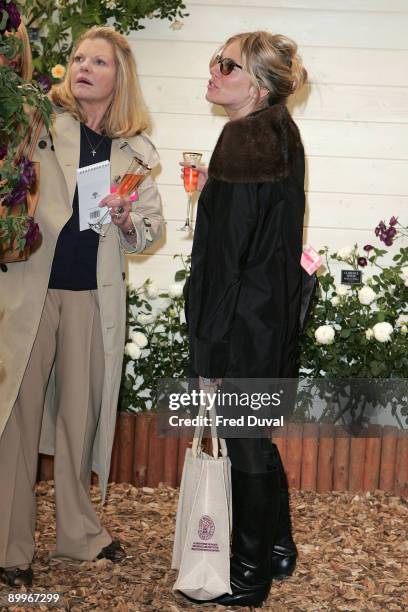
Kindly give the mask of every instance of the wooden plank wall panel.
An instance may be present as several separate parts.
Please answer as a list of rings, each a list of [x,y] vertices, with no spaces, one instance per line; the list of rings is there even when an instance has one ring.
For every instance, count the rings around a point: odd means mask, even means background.
[[[325,84],[361,85],[404,87],[408,86],[408,73],[406,69],[408,58],[408,51],[399,49],[350,49],[339,47],[322,47],[302,45],[300,49],[303,60],[309,74],[309,79],[312,83]],[[135,53],[139,75],[144,76],[154,76],[207,79],[209,59],[222,41],[213,42],[187,41],[177,40],[177,32],[171,41],[141,39],[138,32],[133,34],[130,43]]]
[[[321,84],[317,83],[307,86],[291,98],[289,106],[295,120],[348,121],[353,117],[354,121],[376,123],[380,129],[382,123],[408,123],[408,87],[403,87]],[[225,116],[221,108],[210,105],[205,99],[207,78],[159,76],[141,76],[140,81],[145,96],[149,103],[149,112],[189,115]],[[387,125],[387,130],[393,127]]]
[[[284,2],[277,0],[190,0],[186,3],[190,6],[204,4],[208,6],[242,6],[255,7],[280,8],[284,5],[285,8],[298,9],[321,10],[321,9],[333,11],[372,11],[379,12],[383,11],[392,12],[402,12],[406,11],[406,0],[284,0]]]
[[[381,159],[373,159],[361,157],[339,157],[334,154],[330,156],[308,156],[307,165],[306,187],[308,191],[333,191],[339,193],[345,192],[350,193],[403,196],[408,194],[408,164],[406,160]],[[180,169],[178,164],[182,149],[161,149],[161,166],[156,176],[159,184],[176,185],[180,182]],[[189,150],[195,141],[194,137],[190,134],[185,137],[188,146],[185,150]],[[366,227],[371,229],[371,224]],[[352,217],[349,223],[353,223]],[[180,215],[181,220],[184,215]]]
[[[395,215],[402,218],[408,209],[408,196],[398,196],[349,193],[344,193],[308,191],[307,196],[307,207],[306,224],[329,228],[336,227],[348,229],[351,225],[358,229],[367,229],[367,213],[374,219],[382,217],[379,211],[391,209]],[[184,211],[185,193],[181,184],[173,185],[159,183],[163,204],[164,215],[167,220],[178,220]]]
[[[261,27],[292,36],[299,44],[299,49],[309,73],[310,85],[291,100],[290,109],[301,130],[307,156],[305,241],[319,247],[329,243],[334,249],[357,241],[361,244],[374,241],[373,228],[380,218],[388,218],[393,214],[405,217],[408,203],[408,54],[408,3],[404,0],[306,0],[186,0],[190,15],[179,30],[170,30],[168,22],[146,21],[146,30],[132,33],[129,39],[135,54],[142,87],[152,118],[152,138],[161,155],[161,166],[155,173],[161,194],[167,224],[164,238],[149,253],[129,258],[129,279],[140,284],[148,275],[165,289],[180,265],[172,256],[176,253],[188,254],[191,249],[191,237],[177,231],[184,221],[186,197],[181,185],[178,161],[184,149],[201,150],[207,163],[226,118],[222,110],[207,103],[205,97],[209,58],[220,43],[233,33]]]
[[[346,121],[342,122],[298,119],[297,123],[301,132],[303,143],[308,156],[319,156],[355,158],[368,158],[392,160],[408,160],[408,124],[387,124],[353,121]],[[225,118],[217,115],[198,115],[166,113],[152,113],[154,129],[152,133],[153,140],[159,149],[164,150],[171,148],[179,154],[185,146],[195,146],[202,144],[200,149],[210,153],[225,122]]]
[[[190,5],[186,2],[190,15],[180,30],[173,31],[165,20],[155,23],[145,19],[146,29],[137,33],[137,39],[151,39],[154,27],[154,38],[162,40],[184,40],[188,41],[201,40],[217,43],[221,42],[237,32],[268,28],[268,23],[274,31],[284,33],[297,41],[299,45],[308,45],[328,47],[402,49],[408,49],[408,41],[406,35],[408,28],[408,12],[402,12],[342,11],[299,9],[290,9],[279,7],[270,8],[260,1],[261,6],[226,6],[222,5],[212,6],[204,4]]]

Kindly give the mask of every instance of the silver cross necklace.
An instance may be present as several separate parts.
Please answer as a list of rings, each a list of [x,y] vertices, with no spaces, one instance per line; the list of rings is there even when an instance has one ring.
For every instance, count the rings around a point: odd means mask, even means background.
[[[88,135],[87,131],[87,127],[84,123],[84,130],[85,136],[88,142],[91,149],[92,156],[94,157],[96,154],[97,149],[103,141],[105,139],[105,135],[103,135],[99,142],[98,142],[96,146],[92,143]]]

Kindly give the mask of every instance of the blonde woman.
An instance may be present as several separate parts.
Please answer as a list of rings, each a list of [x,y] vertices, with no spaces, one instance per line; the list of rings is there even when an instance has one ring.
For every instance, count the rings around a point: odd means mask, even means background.
[[[101,203],[110,208],[112,221],[103,238],[90,229],[80,232],[76,172],[78,168],[110,159],[112,177],[124,173],[135,154],[153,167],[159,162],[155,148],[143,131],[147,125],[146,113],[137,84],[134,59],[126,39],[110,27],[94,27],[87,31],[77,42],[70,58],[64,82],[52,91],[52,99],[58,111],[50,134],[44,133],[40,138],[34,158],[41,166],[41,193],[36,216],[42,232],[42,242],[27,262],[11,264],[3,275],[0,303],[0,361],[4,362],[0,387],[1,404],[0,415],[0,578],[10,586],[31,586],[33,578],[31,563],[34,552],[35,502],[34,487],[36,479],[38,449],[55,455],[54,466],[56,509],[56,555],[83,560],[108,558],[115,562],[124,559],[125,552],[100,523],[90,500],[89,487],[92,466],[98,472],[103,498],[106,492],[116,417],[125,335],[125,252],[140,253],[160,236],[162,223],[158,191],[152,179],[148,176],[140,187],[136,206],[127,198],[109,194]]]
[[[297,53],[296,43],[284,36],[260,31],[236,35],[228,39],[210,63],[210,76],[206,97],[209,102],[223,106],[230,120],[221,133],[209,164],[208,177],[199,200],[187,304],[192,372],[200,377],[202,386],[224,379],[261,379],[293,378],[297,376],[299,322],[301,303],[301,259],[304,206],[304,154],[299,132],[286,107],[287,98],[306,81],[306,72]],[[291,531],[287,482],[277,448],[268,438],[237,439],[230,437],[227,441],[232,468],[233,533],[231,567],[231,593],[222,596],[214,602],[227,606],[258,606],[267,598],[273,578],[282,578],[294,572],[297,553]]]

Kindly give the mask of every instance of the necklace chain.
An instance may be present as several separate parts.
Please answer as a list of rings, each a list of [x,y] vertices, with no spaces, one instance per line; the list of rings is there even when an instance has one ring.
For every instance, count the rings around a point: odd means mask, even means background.
[[[85,124],[84,126],[84,133],[87,140],[91,149],[92,156],[94,157],[98,148],[105,138],[105,135],[102,135],[102,137],[95,147],[95,145],[92,143],[87,133],[87,130]]]

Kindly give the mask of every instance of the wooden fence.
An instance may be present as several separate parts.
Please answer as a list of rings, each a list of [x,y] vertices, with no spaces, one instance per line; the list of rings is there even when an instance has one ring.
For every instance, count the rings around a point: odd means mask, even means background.
[[[371,491],[379,489],[408,497],[408,431],[389,426],[372,425],[363,437],[351,436],[344,427],[327,424],[306,423],[302,424],[290,423],[278,430],[274,438],[283,460],[290,488],[321,492],[334,490],[341,491]],[[128,482],[138,486],[156,487],[160,481],[175,488],[180,483],[185,451],[191,442],[189,438],[157,438],[157,426],[155,414],[151,413],[132,414],[123,412],[118,414],[111,466],[110,482]],[[52,457],[41,456],[39,468],[39,479],[52,479]]]

